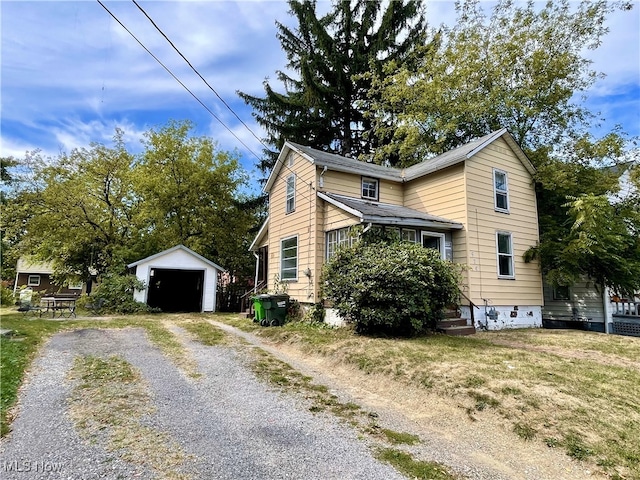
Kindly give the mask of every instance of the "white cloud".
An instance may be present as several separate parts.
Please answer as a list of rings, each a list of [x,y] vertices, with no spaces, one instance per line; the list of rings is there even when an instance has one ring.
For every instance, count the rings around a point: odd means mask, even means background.
[[[243,146],[221,126],[122,29],[97,2],[2,2],[2,153],[31,149],[36,146],[57,153],[59,148],[69,149],[95,141],[109,143],[116,124],[123,124],[133,147],[138,147],[140,134],[149,127],[164,124],[169,118],[193,120],[204,131],[220,141],[221,148],[245,150]],[[294,26],[286,1],[199,1],[167,2],[140,2],[144,9],[221,96],[228,102],[259,137],[264,135],[251,117],[250,110],[235,94],[237,90],[263,96],[263,80],[268,76],[275,88],[275,71],[285,67],[286,58],[276,37],[275,20]],[[262,147],[218,100],[131,2],[108,1],[104,3],[155,54],[256,153],[260,154]],[[618,12],[609,19],[610,31],[600,50],[593,52],[594,67],[608,74],[607,78],[597,84],[591,93],[596,96],[622,92],[625,85],[638,85],[640,2],[632,12]],[[450,1],[427,1],[427,16],[432,27],[455,21],[454,3]],[[628,122],[634,117],[620,111],[624,104],[598,98],[601,111]],[[326,12],[331,6],[330,1],[319,1],[319,11]],[[638,99],[623,99],[637,109]],[[246,159],[253,157],[243,152]]]

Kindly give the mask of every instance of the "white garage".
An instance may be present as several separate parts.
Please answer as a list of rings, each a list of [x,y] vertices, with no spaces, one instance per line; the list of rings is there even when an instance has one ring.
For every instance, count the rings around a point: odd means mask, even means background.
[[[159,308],[164,312],[212,312],[216,310],[216,298],[218,275],[225,270],[220,266],[182,245],[179,245],[128,265],[130,269],[135,269],[135,274],[146,286],[145,290],[135,292],[134,296],[136,300],[147,304],[151,307]]]

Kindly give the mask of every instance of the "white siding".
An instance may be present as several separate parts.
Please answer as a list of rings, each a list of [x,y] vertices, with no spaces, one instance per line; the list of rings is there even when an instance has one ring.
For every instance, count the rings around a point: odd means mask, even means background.
[[[146,303],[148,294],[148,288],[150,277],[150,270],[154,268],[161,269],[199,270],[204,271],[203,311],[208,312],[215,311],[216,307],[217,275],[218,271],[213,267],[183,250],[175,250],[159,257],[153,258],[150,261],[141,263],[136,266],[136,275],[146,286],[145,290],[134,292],[134,299],[139,302]]]

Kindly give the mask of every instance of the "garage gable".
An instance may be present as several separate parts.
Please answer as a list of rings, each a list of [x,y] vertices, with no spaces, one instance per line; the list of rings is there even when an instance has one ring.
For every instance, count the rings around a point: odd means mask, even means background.
[[[134,292],[134,298],[139,301],[168,312],[207,312],[216,310],[216,297],[218,274],[224,271],[222,267],[182,245],[178,245],[128,265],[129,269],[135,269],[135,276],[145,284],[145,290]]]

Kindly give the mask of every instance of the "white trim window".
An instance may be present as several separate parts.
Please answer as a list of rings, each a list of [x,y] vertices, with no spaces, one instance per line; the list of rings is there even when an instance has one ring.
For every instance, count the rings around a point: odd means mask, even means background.
[[[286,178],[286,214],[291,213],[295,211],[295,188],[296,178],[295,173]]]
[[[446,259],[445,240],[445,234],[443,233],[423,231],[421,233],[421,243],[424,248],[431,248],[439,252],[442,259]]]
[[[404,229],[403,227],[401,234],[401,240],[414,243],[418,243],[417,235],[417,231],[413,229]]]
[[[68,288],[68,289],[73,290],[82,290],[83,286],[83,282],[81,281],[79,282],[69,283]]]
[[[362,177],[361,192],[362,198],[377,201],[379,197],[378,187],[379,183],[377,179],[365,177]]]
[[[507,172],[493,168],[494,188],[494,206],[496,211],[505,213],[509,213],[508,177]]]
[[[351,228],[347,227],[341,229],[333,230],[326,233],[327,248],[326,253],[327,251],[326,258],[328,259],[332,257],[340,247],[345,246],[352,246],[356,238],[351,232]]]
[[[29,275],[28,277],[27,286],[34,287],[40,286],[41,282],[41,276],[39,275]]]
[[[282,239],[280,245],[280,255],[281,259],[280,276],[280,281],[295,281],[298,277],[298,235]]]
[[[512,234],[509,232],[496,232],[497,260],[498,278],[508,278],[512,279],[515,278]]]

